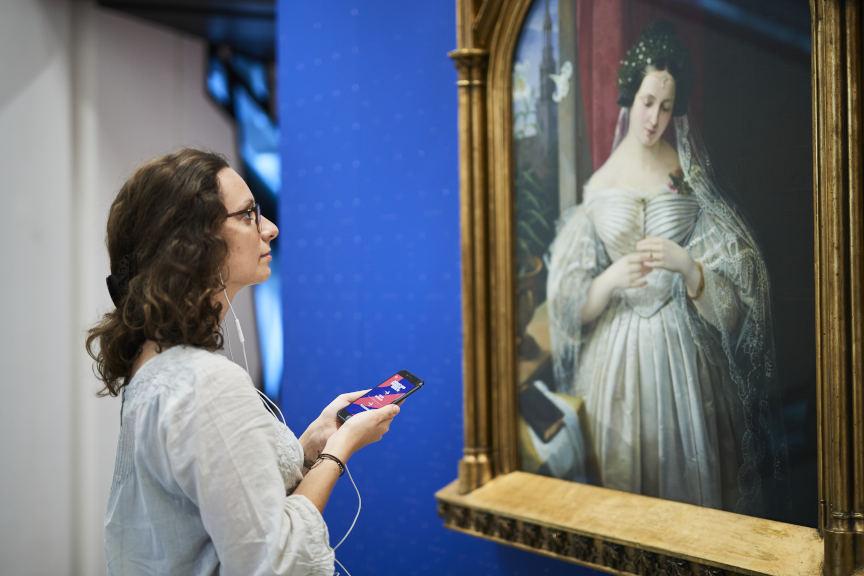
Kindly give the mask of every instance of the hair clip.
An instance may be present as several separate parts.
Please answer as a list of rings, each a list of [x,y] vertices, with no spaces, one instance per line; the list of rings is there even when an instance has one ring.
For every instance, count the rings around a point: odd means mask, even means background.
[[[106,277],[106,282],[110,296],[115,306],[119,308],[122,301],[128,290],[128,284],[130,280],[137,272],[133,254],[126,254],[117,261],[117,272]]]

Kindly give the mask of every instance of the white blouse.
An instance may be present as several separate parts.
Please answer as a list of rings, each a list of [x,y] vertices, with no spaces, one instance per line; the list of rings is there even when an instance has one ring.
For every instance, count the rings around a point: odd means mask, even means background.
[[[144,363],[124,390],[124,405],[113,480],[105,521],[105,544],[109,575],[333,575],[334,558],[326,525],[316,507],[304,496],[290,494],[302,478],[303,449],[294,434],[266,410],[245,370],[223,356],[196,348],[175,346]]]

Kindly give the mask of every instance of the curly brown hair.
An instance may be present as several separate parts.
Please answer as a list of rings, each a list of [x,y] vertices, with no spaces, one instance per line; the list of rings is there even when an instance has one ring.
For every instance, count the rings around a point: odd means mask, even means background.
[[[104,386],[99,395],[117,396],[128,381],[133,364],[146,339],[155,342],[158,350],[181,344],[216,350],[224,345],[219,323],[222,305],[215,298],[224,287],[219,273],[229,251],[220,231],[228,214],[221,197],[217,174],[229,165],[223,157],[214,153],[193,149],[184,149],[154,159],[139,167],[122,187],[110,209],[106,239],[112,274],[107,281],[116,307],[87,332],[86,350],[96,363],[96,371]]]

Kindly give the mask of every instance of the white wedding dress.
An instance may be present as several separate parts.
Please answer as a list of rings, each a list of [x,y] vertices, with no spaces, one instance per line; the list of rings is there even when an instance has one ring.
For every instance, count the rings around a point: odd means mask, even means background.
[[[590,480],[605,487],[717,508],[757,514],[765,512],[764,494],[783,471],[785,443],[775,417],[778,404],[771,388],[773,359],[768,280],[764,261],[746,225],[716,191],[708,168],[692,148],[686,118],[676,120],[679,157],[687,184],[680,193],[674,190],[586,189],[584,201],[564,214],[548,258],[547,296],[557,391],[584,399]],[[674,240],[704,267],[705,290],[696,302],[688,298],[682,275],[657,268],[646,275],[647,286],[616,291],[604,311],[593,322],[583,323],[580,313],[592,281],[616,260],[635,251],[636,242],[650,235]]]
[[[574,387],[583,396],[599,483],[611,488],[716,507],[737,499],[735,478],[739,466],[733,432],[735,428],[734,389],[724,369],[710,358],[723,357],[719,349],[703,351],[696,343],[706,338],[694,338],[682,302],[674,298],[675,291],[683,289],[681,275],[656,269],[646,276],[647,286],[619,291],[593,325],[582,352],[584,358]],[[584,210],[611,262],[635,251],[636,242],[647,236],[664,237],[685,246],[694,234],[701,208],[694,197],[665,192],[654,194],[617,189],[588,192]],[[688,246],[691,253],[698,247]]]

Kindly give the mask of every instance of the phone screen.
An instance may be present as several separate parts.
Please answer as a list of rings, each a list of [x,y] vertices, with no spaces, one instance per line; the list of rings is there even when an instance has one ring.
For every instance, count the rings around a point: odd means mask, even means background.
[[[422,381],[403,371],[392,376],[344,408],[339,412],[345,412],[347,417],[366,411],[380,408],[387,405],[398,402],[421,386]]]

